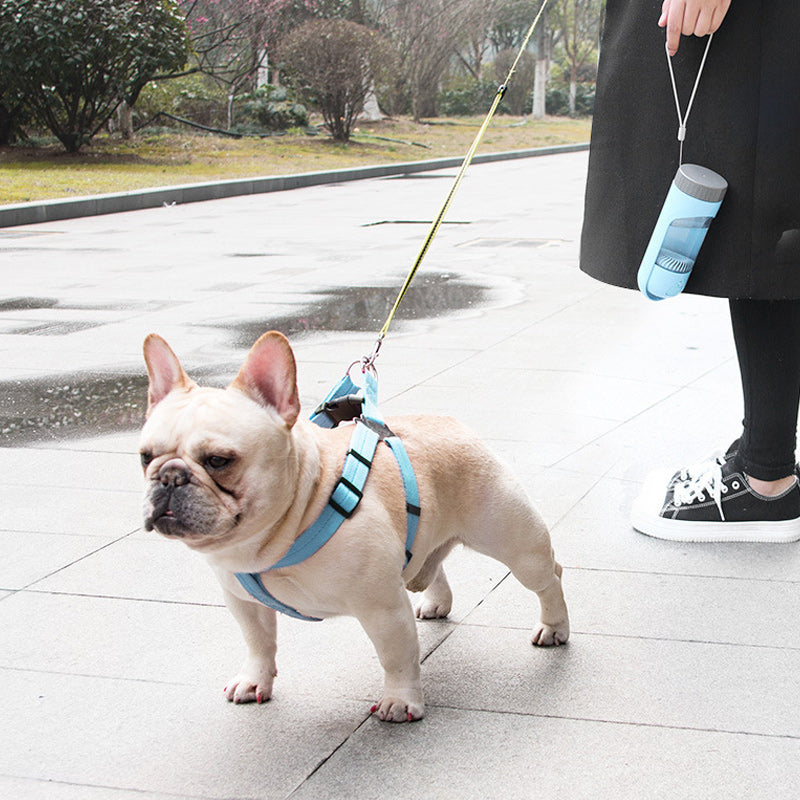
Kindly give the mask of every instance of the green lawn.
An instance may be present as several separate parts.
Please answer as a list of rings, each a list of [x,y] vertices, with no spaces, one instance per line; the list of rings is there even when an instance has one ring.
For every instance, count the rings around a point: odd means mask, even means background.
[[[395,119],[361,125],[349,144],[336,143],[324,135],[310,136],[300,133],[277,137],[237,139],[181,132],[159,133],[140,132],[135,140],[129,142],[106,136],[97,136],[92,146],[76,154],[67,154],[58,144],[39,147],[19,146],[0,148],[0,205],[187,183],[345,168],[349,167],[465,155],[483,118],[436,119],[419,125],[407,119]],[[478,152],[494,152],[589,141],[590,119],[549,118],[536,121],[504,116],[495,118],[486,133]]]

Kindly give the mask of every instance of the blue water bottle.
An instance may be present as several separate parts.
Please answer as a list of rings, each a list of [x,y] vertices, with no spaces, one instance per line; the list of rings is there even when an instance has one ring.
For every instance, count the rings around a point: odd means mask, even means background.
[[[707,231],[721,204],[728,186],[727,181],[714,171],[694,164],[685,164],[680,166],[672,183],[638,271],[638,286],[642,293],[651,300],[659,300],[677,295],[684,289]]]

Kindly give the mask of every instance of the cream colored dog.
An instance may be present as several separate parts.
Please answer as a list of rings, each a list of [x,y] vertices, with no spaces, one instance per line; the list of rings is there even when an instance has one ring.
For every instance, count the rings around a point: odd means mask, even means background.
[[[226,604],[240,625],[249,652],[240,671],[226,686],[227,699],[237,703],[269,700],[276,671],[276,612],[253,599],[235,579],[236,572],[259,573],[274,564],[323,510],[339,477],[353,427],[347,423],[328,430],[300,418],[295,361],[287,339],[274,331],[257,340],[235,380],[225,390],[199,387],[189,378],[165,340],[151,334],[143,345],[149,378],[148,409],[140,447],[146,482],[145,526],[205,554],[223,586]],[[417,478],[422,510],[412,558],[405,568],[406,502],[398,466],[388,448],[379,444],[360,505],[329,542],[303,563],[262,574],[263,585],[279,600],[312,617],[356,616],[374,645],[386,675],[383,696],[372,709],[381,719],[398,722],[422,718],[424,711],[415,615],[406,589],[424,593],[415,613],[420,619],[446,617],[453,597],[441,561],[458,542],[499,560],[541,600],[541,619],[531,637],[534,645],[558,645],[568,641],[569,621],[560,581],[561,567],[554,559],[547,528],[513,477],[470,432],[449,417],[409,416],[387,420],[390,427],[404,442]]]

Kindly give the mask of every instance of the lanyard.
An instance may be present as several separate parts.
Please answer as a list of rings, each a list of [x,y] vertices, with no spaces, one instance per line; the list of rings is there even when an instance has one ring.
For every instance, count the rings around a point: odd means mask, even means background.
[[[679,124],[677,138],[680,143],[679,164],[683,164],[683,145],[686,135],[686,128],[689,116],[699,84],[701,75],[704,67],[710,46],[713,34],[709,34],[706,45],[694,85],[686,111],[684,115],[681,114],[681,110],[673,68],[672,60],[665,43],[665,49]]]

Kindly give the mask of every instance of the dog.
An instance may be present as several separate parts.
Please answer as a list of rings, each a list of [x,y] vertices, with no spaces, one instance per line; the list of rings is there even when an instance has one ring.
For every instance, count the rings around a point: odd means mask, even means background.
[[[153,333],[143,343],[149,381],[147,411],[139,446],[145,481],[144,526],[205,555],[222,585],[226,604],[239,624],[249,652],[238,674],[229,681],[224,693],[232,703],[263,702],[271,698],[276,670],[276,612],[249,595],[235,574],[258,573],[265,588],[281,602],[315,619],[347,614],[358,619],[373,644],[385,673],[383,695],[371,709],[382,721],[405,722],[424,717],[416,619],[446,618],[451,608],[452,594],[441,561],[458,542],[501,561],[540,600],[541,616],[531,635],[534,646],[562,645],[569,637],[569,620],[561,583],[562,568],[555,560],[548,529],[513,476],[470,431],[452,418],[428,415],[395,417],[386,422],[406,448],[418,484],[421,512],[411,554],[406,553],[406,500],[397,462],[387,447],[378,446],[359,506],[319,551],[300,563],[267,572],[324,510],[340,476],[353,425],[344,423],[328,430],[301,418],[294,356],[287,338],[273,330],[258,338],[233,382],[225,389],[201,387],[189,378],[168,343]],[[424,593],[414,610],[407,590]]]

